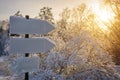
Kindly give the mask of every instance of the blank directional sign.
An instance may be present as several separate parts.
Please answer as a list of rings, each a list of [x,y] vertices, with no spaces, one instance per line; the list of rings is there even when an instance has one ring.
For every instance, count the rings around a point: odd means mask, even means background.
[[[44,20],[34,19],[28,19],[21,17],[11,16],[10,19],[10,33],[15,34],[45,34],[49,32],[55,28],[52,24]]]
[[[10,67],[14,73],[21,74],[19,73],[30,72],[34,72],[39,70],[39,58],[37,57],[19,57],[21,58],[17,58]]]
[[[10,53],[23,53],[21,54],[26,53],[35,53],[42,52],[46,52],[53,48],[55,45],[55,43],[49,39],[44,37],[40,37],[42,38],[27,38],[29,39],[21,38],[10,38],[10,51],[9,49]]]

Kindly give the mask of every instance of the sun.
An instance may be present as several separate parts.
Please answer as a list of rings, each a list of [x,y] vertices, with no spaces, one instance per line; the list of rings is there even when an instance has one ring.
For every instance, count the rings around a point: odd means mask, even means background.
[[[111,11],[101,10],[103,11],[99,11],[98,16],[99,17],[101,21],[106,22],[110,22],[108,21],[112,19],[112,16],[110,12]]]
[[[114,14],[110,8],[109,6],[105,6],[104,4],[104,7],[100,7],[100,3],[96,2],[93,6],[92,9],[96,17],[97,22],[98,20],[99,26],[100,28],[104,30],[108,30],[108,28],[105,24],[104,26],[104,22],[106,24],[110,24],[110,21],[113,20],[114,20]]]
[[[104,30],[108,31],[108,26],[107,26],[104,24],[110,25],[110,22],[114,20],[114,16],[113,12],[112,12],[108,9],[102,9],[100,10],[96,13],[99,24],[100,23],[99,27]]]
[[[110,20],[114,20],[114,15],[110,8],[105,7],[103,8],[102,8],[95,12],[95,13],[97,16],[97,18],[103,22],[108,23],[110,23]]]

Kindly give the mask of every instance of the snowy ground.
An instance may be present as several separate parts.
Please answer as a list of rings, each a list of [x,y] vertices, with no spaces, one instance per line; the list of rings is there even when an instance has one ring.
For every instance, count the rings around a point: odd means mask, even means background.
[[[71,77],[67,79],[62,76],[59,75],[51,78],[52,77],[48,76],[48,74],[44,75],[46,74],[36,74],[38,75],[34,74],[33,76],[33,73],[30,77],[30,80],[120,80],[120,78],[119,74],[115,73],[113,73],[113,76],[111,73],[107,73],[102,70],[96,69],[92,69],[94,70],[89,70],[85,72],[83,72],[79,74],[77,74],[73,77]],[[2,76],[1,75],[0,80],[24,80],[24,75],[20,76],[22,77],[18,76],[17,77],[7,76]]]
[[[104,67],[99,67],[88,69],[79,73],[76,74],[76,73],[73,75],[65,76],[61,74],[59,75],[60,74],[55,74],[53,71],[49,70],[40,71],[36,73],[30,73],[30,80],[120,80],[120,66],[102,66]],[[0,80],[24,80],[24,74],[16,75],[15,74],[13,75],[8,68],[8,64],[7,66],[8,63],[6,63],[8,59],[7,58],[9,57],[1,57],[0,60]]]

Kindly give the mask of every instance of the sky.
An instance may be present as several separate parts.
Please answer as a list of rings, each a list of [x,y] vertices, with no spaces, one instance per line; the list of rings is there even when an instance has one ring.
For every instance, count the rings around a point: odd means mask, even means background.
[[[53,8],[52,9],[53,14],[55,18],[55,19],[59,18],[59,13],[62,12],[63,9],[67,7],[70,8],[74,7],[75,6],[79,5],[84,2],[85,3],[90,4],[88,3],[92,3],[90,2],[95,0],[0,0],[0,20],[10,19],[9,18],[9,16],[13,15],[18,11],[22,12],[20,13],[24,15],[28,15],[32,18],[33,18],[38,15],[39,12],[41,8],[45,6]]]

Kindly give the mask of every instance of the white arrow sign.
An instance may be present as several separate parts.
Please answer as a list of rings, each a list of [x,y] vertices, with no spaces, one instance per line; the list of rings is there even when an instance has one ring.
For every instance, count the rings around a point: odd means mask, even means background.
[[[44,37],[40,38],[27,38],[29,39],[21,38],[10,38],[10,53],[23,53],[21,54],[26,53],[33,53],[44,52],[48,51],[54,47],[55,45],[55,43],[49,39]]]
[[[45,20],[33,19],[29,18],[31,19],[27,19],[22,17],[11,16],[10,19],[10,33],[15,34],[45,34],[49,32],[54,29],[56,28],[53,26],[53,25],[46,21]]]
[[[34,72],[39,70],[39,58],[37,57],[19,57],[21,58],[17,58],[10,67],[14,73],[18,73],[16,74],[27,72]]]

